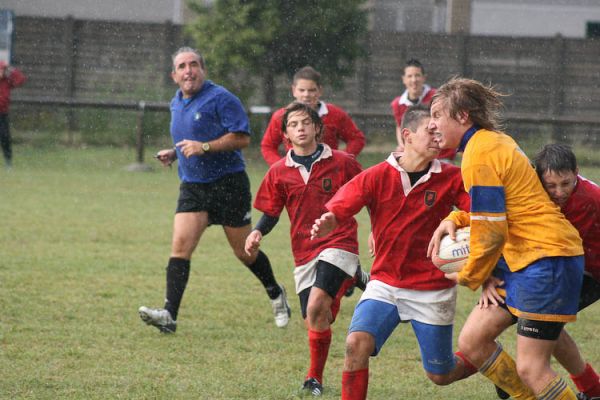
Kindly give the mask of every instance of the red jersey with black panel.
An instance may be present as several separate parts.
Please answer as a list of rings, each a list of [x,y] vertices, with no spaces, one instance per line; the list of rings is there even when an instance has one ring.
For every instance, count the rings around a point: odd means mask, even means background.
[[[293,161],[288,151],[286,157],[273,164],[262,181],[255,198],[254,207],[270,216],[279,216],[285,207],[290,219],[290,232],[292,251],[296,266],[303,265],[313,259],[323,250],[329,248],[335,248],[358,254],[357,229],[357,224],[354,218],[348,218],[328,235],[322,238],[310,240],[310,232],[314,221],[327,211],[324,206],[342,186],[363,170],[353,156],[341,151],[335,150],[324,144],[324,148],[320,157],[312,164],[311,171],[307,172],[305,167]]]

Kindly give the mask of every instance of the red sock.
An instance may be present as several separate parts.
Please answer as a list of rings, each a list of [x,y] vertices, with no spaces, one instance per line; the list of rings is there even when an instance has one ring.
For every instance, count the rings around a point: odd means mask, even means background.
[[[308,333],[310,356],[310,366],[306,378],[315,378],[323,385],[323,373],[326,361],[327,361],[328,353],[331,342],[332,332],[330,328],[324,331],[316,331],[308,329]]]
[[[467,378],[472,375],[478,372],[478,368],[471,363],[462,352],[458,351],[456,353],[455,351],[455,356],[459,358],[462,360],[464,367],[464,373],[462,377],[457,380],[459,380]]]
[[[571,378],[580,392],[584,392],[587,396],[591,397],[595,397],[600,396],[600,377],[595,371],[590,364],[586,364],[586,368],[580,375],[576,376],[570,375]]]
[[[342,375],[342,400],[365,400],[367,396],[369,369],[367,368],[362,370],[350,371],[344,371]]]

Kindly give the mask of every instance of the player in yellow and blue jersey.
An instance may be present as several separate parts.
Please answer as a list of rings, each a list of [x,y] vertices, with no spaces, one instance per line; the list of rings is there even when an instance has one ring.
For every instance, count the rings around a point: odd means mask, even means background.
[[[486,282],[497,264],[502,272],[500,277],[505,283],[506,303],[511,313],[517,317],[517,365],[493,340],[485,346],[460,350],[487,377],[502,388],[516,384],[520,379],[527,387],[520,388],[517,398],[560,399],[576,399],[574,392],[567,386],[566,382],[551,369],[550,358],[564,324],[575,320],[583,271],[583,248],[578,232],[566,219],[544,190],[530,162],[513,139],[499,130],[499,110],[502,106],[501,95],[492,88],[470,79],[454,78],[439,88],[432,102],[430,128],[435,131],[441,148],[454,148],[463,153],[461,170],[465,187],[471,198],[471,212],[454,212],[440,224],[433,236],[428,251],[429,255],[437,253],[440,238],[448,232],[453,237],[457,228],[471,225],[470,255],[466,265],[460,272],[446,275],[451,279],[474,290]],[[494,328],[477,321],[482,330]]]

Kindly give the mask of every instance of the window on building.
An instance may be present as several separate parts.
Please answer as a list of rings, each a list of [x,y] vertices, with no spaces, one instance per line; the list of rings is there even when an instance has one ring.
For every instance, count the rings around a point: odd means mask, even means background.
[[[586,37],[589,38],[600,38],[600,22],[587,22]]]

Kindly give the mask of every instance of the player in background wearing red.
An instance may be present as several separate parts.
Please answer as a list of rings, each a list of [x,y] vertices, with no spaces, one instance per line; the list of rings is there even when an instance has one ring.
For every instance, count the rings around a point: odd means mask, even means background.
[[[579,299],[579,311],[596,302],[600,297],[600,225],[600,187],[579,175],[576,158],[569,146],[562,144],[548,144],[536,156],[534,160],[537,174],[550,198],[561,210],[565,216],[578,231],[583,241],[585,265],[582,288]],[[553,354],[556,359],[569,373],[571,378],[580,392],[576,397],[580,400],[600,400],[600,378],[592,366],[584,361],[574,341],[564,328],[558,339]],[[506,309],[504,298],[497,292],[496,287],[502,292],[502,281],[490,280],[484,289],[479,304],[480,312],[486,313],[488,319],[495,318],[493,326],[497,326],[501,332],[517,321]],[[477,330],[463,340],[471,342],[471,346],[478,346]],[[507,393],[497,392],[501,398],[508,398],[513,392]]]
[[[249,255],[257,253],[262,239],[276,224],[282,211],[286,209],[291,223],[290,230],[292,250],[295,263],[294,276],[303,316],[308,332],[310,364],[302,389],[314,396],[321,396],[323,389],[323,373],[332,337],[331,325],[334,321],[340,306],[340,298],[352,283],[355,275],[363,279],[362,286],[369,276],[362,273],[359,265],[356,220],[349,218],[327,237],[314,241],[309,240],[312,223],[325,211],[325,204],[341,186],[361,171],[361,166],[353,157],[344,152],[333,150],[326,144],[320,142],[323,132],[323,124],[317,112],[309,105],[302,103],[292,103],[283,114],[280,128],[291,147],[286,156],[273,164],[261,183],[253,206],[264,213],[257,225],[246,239],[245,249]]]
[[[321,74],[310,66],[306,66],[297,71],[293,77],[291,89],[292,95],[296,101],[306,104],[317,111],[323,122],[324,128],[322,142],[332,149],[338,149],[339,141],[346,142],[344,151],[355,156],[359,154],[365,145],[365,136],[357,127],[348,114],[341,108],[333,104],[320,101],[322,93]],[[261,152],[268,165],[272,165],[283,157],[278,149],[283,142],[286,151],[291,148],[290,142],[285,141],[281,123],[282,117],[285,112],[285,108],[281,108],[274,113],[261,141]]]
[[[460,350],[482,374],[506,391],[522,380],[520,398],[557,399],[577,399],[567,384],[551,367],[550,359],[557,341],[566,322],[575,321],[584,267],[582,242],[577,231],[548,197],[527,157],[511,137],[499,131],[499,111],[502,107],[501,95],[492,88],[472,79],[454,78],[438,89],[432,101],[430,129],[435,131],[437,143],[443,148],[454,148],[463,152],[461,171],[465,187],[471,198],[471,212],[453,211],[435,231],[428,248],[428,255],[437,254],[441,237],[445,234],[455,237],[456,228],[470,225],[470,252],[467,262],[460,272],[447,274],[447,278],[475,290],[486,283],[494,271],[505,284],[506,304],[511,313],[517,317],[517,365],[495,340],[498,336],[488,335],[496,327],[483,314],[476,317],[472,311],[462,330],[458,345]],[[464,338],[468,326],[480,335],[488,331],[487,340],[474,344]]]
[[[406,89],[401,96],[396,97],[390,104],[396,124],[397,151],[402,151],[403,143],[401,133],[402,119],[407,109],[412,106],[419,105],[429,106],[432,98],[436,91],[436,89],[426,84],[426,75],[424,67],[420,61],[416,59],[409,59],[403,68],[402,81]],[[452,149],[441,150],[438,159],[453,160],[457,152]]]
[[[2,148],[5,161],[6,168],[9,169],[12,167],[12,141],[9,128],[9,110],[11,90],[24,84],[27,78],[20,70],[10,65],[3,61],[0,61],[0,144]]]
[[[344,224],[365,206],[369,209],[376,256],[371,271],[371,278],[354,312],[346,342],[346,354],[342,379],[342,400],[367,399],[369,358],[377,355],[390,335],[401,322],[410,322],[419,343],[425,372],[430,380],[439,385],[445,385],[478,372],[461,355],[452,353],[452,333],[456,301],[456,284],[446,279],[443,274],[426,256],[429,238],[441,220],[455,205],[462,209],[469,209],[469,196],[464,190],[459,168],[435,159],[439,154],[439,147],[434,141],[434,133],[428,130],[429,112],[425,107],[414,107],[406,112],[402,129],[404,152],[393,152],[387,160],[364,171],[342,187],[326,206],[328,211],[315,221],[311,235],[317,239],[325,236],[340,224]]]

